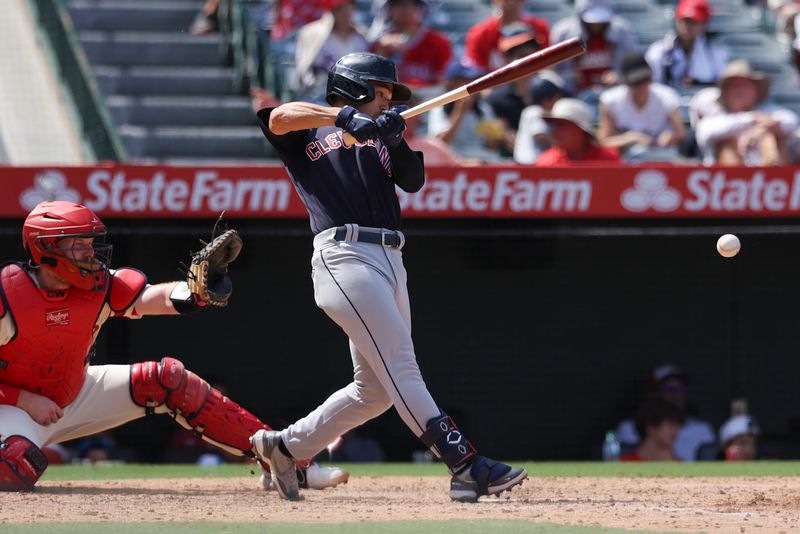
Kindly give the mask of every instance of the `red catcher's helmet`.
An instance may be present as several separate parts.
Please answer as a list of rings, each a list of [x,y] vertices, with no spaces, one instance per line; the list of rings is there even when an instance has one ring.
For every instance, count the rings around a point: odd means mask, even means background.
[[[23,246],[28,253],[33,263],[58,275],[78,288],[93,290],[103,290],[106,286],[112,246],[104,243],[106,229],[103,223],[89,208],[72,202],[62,201],[45,201],[37,205],[27,216],[23,226]],[[66,237],[85,238],[94,238],[93,246],[94,255],[89,258],[79,258],[69,249],[63,250],[56,245],[59,240]]]

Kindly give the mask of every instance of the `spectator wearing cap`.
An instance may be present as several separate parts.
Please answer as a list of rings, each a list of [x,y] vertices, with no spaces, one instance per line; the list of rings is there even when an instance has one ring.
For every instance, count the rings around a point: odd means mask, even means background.
[[[532,74],[510,83],[502,85],[494,89],[487,98],[487,102],[491,105],[494,112],[501,122],[504,130],[504,140],[500,148],[501,153],[510,157],[513,153],[516,132],[519,126],[520,117],[523,109],[533,104],[531,89]],[[527,25],[521,23],[517,23],[503,28],[503,35],[498,43],[498,49],[503,55],[505,62],[509,63],[534,53],[540,48],[536,37]]]
[[[411,87],[417,88],[440,84],[443,80],[444,71],[453,54],[451,44],[447,37],[425,25],[424,20],[425,1],[421,0],[387,0],[388,19],[389,29],[372,44],[372,51],[389,58],[397,65],[399,79]]]
[[[543,117],[545,113],[551,112],[556,102],[566,94],[563,80],[554,71],[541,71],[534,79],[531,86],[532,105],[527,107],[522,111],[516,136],[513,155],[515,162],[522,164],[533,164],[544,151],[551,147],[554,143],[550,129]]]
[[[504,129],[496,117],[492,108],[479,92],[443,106],[432,109],[428,116],[428,135],[447,143],[465,164],[478,164],[483,162],[502,161],[499,148],[503,141]],[[445,90],[449,91],[470,82],[486,73],[483,69],[455,60],[448,67],[445,74]]]
[[[663,398],[653,397],[646,400],[638,411],[635,420],[636,429],[639,435],[643,437],[634,450],[619,457],[621,461],[673,461],[678,460],[673,451],[673,447],[684,421],[684,414],[679,407]]]
[[[498,48],[498,44],[502,38],[503,28],[521,23],[528,27],[530,31],[535,37],[540,48],[548,46],[550,42],[550,35],[548,22],[544,19],[523,12],[524,0],[492,0],[493,12],[490,17],[473,25],[467,32],[465,44],[465,53],[466,61],[488,71],[498,68],[504,64],[502,54]]]
[[[614,85],[617,81],[625,54],[637,50],[637,41],[627,21],[623,18],[614,14],[611,0],[575,0],[575,15],[560,20],[554,24],[551,34],[551,40],[556,43],[575,37],[582,37],[586,43],[586,52],[577,58],[560,64],[557,68],[568,84],[567,88],[573,92],[578,92],[586,89]]]
[[[347,54],[369,50],[369,44],[366,39],[366,29],[355,23],[353,17],[355,6],[354,0],[325,0],[326,12],[317,20],[302,27],[298,33],[295,62],[296,66],[291,86],[295,99],[323,103],[328,71],[338,59]]]
[[[696,138],[705,163],[725,165],[774,165],[791,163],[797,150],[797,139],[795,133],[800,125],[797,113],[767,101],[769,90],[769,79],[763,73],[753,70],[747,61],[736,59],[727,64],[718,83],[719,96],[714,100],[704,97],[705,108],[700,111],[702,117],[696,123]]]
[[[686,131],[680,113],[680,95],[672,88],[652,81],[652,70],[642,54],[636,52],[625,55],[622,66],[622,80],[624,84],[606,90],[600,94],[600,117],[597,137],[604,146],[620,149],[623,153],[623,158],[628,161],[674,161],[680,159],[677,149],[686,138]]]
[[[691,415],[688,402],[688,389],[689,381],[687,373],[682,369],[670,364],[657,367],[653,372],[648,382],[647,398],[661,398],[676,406],[684,415],[683,422],[673,445],[673,453],[676,459],[683,461],[706,460],[714,459],[717,451],[716,434],[713,428],[708,422]],[[620,422],[617,428],[616,435],[624,450],[633,450],[638,446],[641,440],[641,435],[633,419],[627,419]]]
[[[554,142],[553,146],[542,153],[535,163],[540,166],[566,166],[578,164],[589,164],[603,162],[619,162],[619,154],[616,149],[604,147],[598,145],[591,119],[592,113],[588,105],[578,99],[570,98],[561,98],[554,105],[551,112],[544,114],[544,119],[551,129]]]
[[[737,415],[728,419],[721,427],[719,433],[719,440],[722,448],[722,452],[724,459],[730,461],[753,460],[757,459],[758,455],[757,439],[760,432],[759,426],[750,415]]]
[[[711,85],[717,82],[729,58],[728,49],[710,41],[706,34],[706,29],[713,11],[705,0],[680,0],[675,12],[675,30],[669,32],[661,39],[651,44],[646,53],[646,58],[653,71],[653,81],[678,88],[700,85]]]

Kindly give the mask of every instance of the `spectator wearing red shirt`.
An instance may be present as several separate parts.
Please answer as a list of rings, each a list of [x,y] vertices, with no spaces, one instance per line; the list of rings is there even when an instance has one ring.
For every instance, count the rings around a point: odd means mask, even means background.
[[[561,98],[555,103],[551,112],[544,115],[544,119],[551,128],[555,144],[539,156],[535,163],[539,166],[568,166],[578,164],[609,162],[620,162],[620,155],[616,149],[598,146],[591,118],[592,114],[587,104],[579,100],[571,98]]]
[[[570,16],[555,23],[551,35],[553,42],[560,42],[575,37],[581,37],[585,40],[587,48],[585,53],[573,60],[564,62],[557,66],[558,71],[568,84],[568,89],[574,92],[617,84],[623,58],[627,53],[637,51],[637,42],[628,22],[624,18],[615,15],[611,0],[576,0],[575,5],[576,16]]]
[[[523,13],[524,0],[492,0],[494,11],[493,15],[471,27],[468,31],[465,44],[465,57],[468,62],[480,68],[487,69],[495,69],[505,64],[502,54],[498,49],[498,44],[502,36],[504,27],[514,24],[522,23],[530,27],[532,34],[536,36],[539,48],[548,46],[550,41],[548,23],[545,19]]]
[[[620,457],[620,461],[675,461],[679,459],[672,452],[673,445],[684,421],[683,412],[674,404],[661,397],[651,397],[642,405],[636,417],[636,429],[643,438],[635,450]]]
[[[281,40],[289,37],[296,30],[305,25],[318,19],[325,13],[327,6],[325,0],[275,0],[273,5],[274,15],[274,22],[271,35],[273,40]]]
[[[387,0],[387,6],[389,17],[390,30],[379,38],[372,46],[373,52],[391,59],[397,66],[399,79],[409,86],[416,88],[439,84],[442,80],[444,71],[452,56],[452,47],[447,37],[425,26],[423,13],[425,4],[423,0]]]

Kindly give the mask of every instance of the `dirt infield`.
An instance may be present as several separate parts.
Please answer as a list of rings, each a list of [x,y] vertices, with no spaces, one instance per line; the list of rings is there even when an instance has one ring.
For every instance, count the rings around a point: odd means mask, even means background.
[[[294,503],[281,501],[275,493],[261,491],[256,477],[83,481],[44,481],[33,494],[3,494],[0,509],[0,522],[107,521],[123,522],[146,521],[192,521],[203,520],[247,522],[299,522],[316,523],[419,520],[515,519],[571,525],[584,525],[665,531],[750,532],[788,533],[800,531],[800,478],[535,478],[500,498],[486,498],[476,505],[452,503],[447,496],[447,479],[443,477],[357,477],[341,488],[322,491],[304,491],[304,501]]]

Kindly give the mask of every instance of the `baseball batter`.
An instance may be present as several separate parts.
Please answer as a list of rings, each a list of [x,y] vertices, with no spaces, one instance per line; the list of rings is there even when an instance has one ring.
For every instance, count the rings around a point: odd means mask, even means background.
[[[269,427],[172,358],[125,365],[90,365],[95,339],[108,317],[136,319],[146,315],[171,315],[199,311],[207,305],[184,281],[149,285],[143,273],[131,268],[109,269],[112,246],[104,243],[106,227],[90,209],[72,202],[46,201],[35,207],[25,219],[22,235],[29,262],[9,263],[0,268],[0,491],[31,490],[48,465],[40,447],[96,433],[153,413],[169,413],[179,424],[200,434],[205,440],[236,455],[252,455],[249,437],[257,430]],[[225,255],[217,273],[224,280],[222,293],[214,295],[224,304],[231,293],[226,264],[236,258],[241,247],[241,240],[230,230],[205,247]],[[334,486],[348,477],[341,469],[315,466],[308,474],[311,487]]]
[[[355,380],[329,397],[320,407],[282,431],[260,430],[251,437],[256,455],[271,465],[273,478],[283,499],[300,499],[292,459],[314,456],[341,434],[377,416],[394,406],[408,427],[448,466],[452,475],[450,495],[453,500],[473,502],[483,495],[498,494],[520,483],[528,476],[524,469],[514,468],[481,456],[434,401],[426,387],[417,364],[411,334],[410,308],[401,250],[405,242],[395,185],[409,192],[419,191],[425,182],[422,155],[411,150],[402,137],[406,126],[398,108],[389,108],[390,101],[405,102],[411,98],[411,91],[398,81],[394,62],[376,54],[357,53],[344,56],[330,69],[326,100],[333,108],[295,101],[257,113],[263,133],[276,149],[310,215],[311,230],[315,233],[312,272],[316,302],[349,336]],[[343,145],[342,128],[358,141],[353,147]]]

